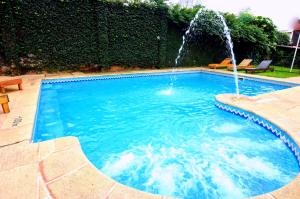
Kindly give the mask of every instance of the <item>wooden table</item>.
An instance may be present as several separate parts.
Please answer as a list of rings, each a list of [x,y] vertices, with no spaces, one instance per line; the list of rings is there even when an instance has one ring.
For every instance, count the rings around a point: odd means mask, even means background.
[[[18,78],[19,79],[13,79],[0,81],[0,88],[2,93],[5,93],[5,87],[7,86],[14,85],[18,85],[19,90],[22,90],[22,79]]]

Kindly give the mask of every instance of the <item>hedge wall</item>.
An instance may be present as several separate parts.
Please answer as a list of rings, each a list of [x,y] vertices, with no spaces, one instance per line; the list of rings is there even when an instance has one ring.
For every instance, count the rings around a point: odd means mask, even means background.
[[[166,12],[166,8],[158,7],[151,5],[140,4],[128,5],[118,2],[108,2],[93,0],[1,0],[1,41],[0,46],[2,55],[8,63],[12,59],[15,63],[19,63],[19,59],[30,55],[40,62],[42,67],[54,67],[58,69],[63,69],[76,66],[95,64],[102,66],[118,65],[158,66],[164,64],[165,60],[167,27]]]
[[[221,40],[217,37],[212,37],[206,34],[204,35],[197,31],[194,31],[192,37],[187,38],[188,41],[181,59],[179,61],[179,66],[204,66],[210,63],[214,63],[214,62],[223,60],[227,53],[226,48],[225,42]],[[168,23],[167,46],[166,59],[165,66],[168,67],[174,66],[178,51],[182,43],[182,37],[185,33],[185,32],[188,27],[181,24],[179,25],[169,20]]]
[[[13,62],[22,69],[53,69],[58,70],[75,69],[79,66],[92,65],[97,65],[101,67],[117,65],[148,67],[170,67],[174,66],[178,50],[182,42],[182,36],[187,28],[187,24],[177,24],[167,15],[168,7],[151,4],[126,4],[118,2],[95,0],[0,0],[1,9],[0,55],[8,63]],[[222,60],[226,55],[225,44],[223,40],[206,33],[200,30],[194,32],[194,37],[189,39],[185,54],[179,65],[184,66],[199,66]],[[236,44],[235,48],[239,52],[240,47]],[[245,58],[238,53],[237,57]]]
[[[1,1],[0,2],[0,54],[2,58],[6,61],[10,62],[12,60],[17,60],[17,42],[16,29],[16,25],[14,19],[14,11],[10,1],[5,2]]]
[[[277,51],[272,56],[273,61],[273,65],[285,66],[290,67],[292,62],[295,50],[294,48],[277,47]],[[296,56],[294,64],[294,68],[300,68],[300,55],[299,57],[300,51],[298,50],[297,56]]]
[[[158,66],[164,64],[165,44],[167,31],[165,10],[161,9],[144,6],[124,6],[121,4],[102,3],[97,5],[97,10],[102,10],[98,14],[98,22],[101,23],[97,26],[103,31],[99,31],[99,44],[105,44],[101,47],[107,49],[102,51],[106,53],[101,56],[105,60],[100,63],[111,65],[113,64],[120,65]]]

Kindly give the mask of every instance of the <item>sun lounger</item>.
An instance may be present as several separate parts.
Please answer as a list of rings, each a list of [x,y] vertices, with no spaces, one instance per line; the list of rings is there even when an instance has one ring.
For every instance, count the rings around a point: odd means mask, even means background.
[[[217,64],[210,64],[207,66],[211,69],[224,68],[226,68],[226,67],[231,65],[231,58],[228,58],[224,59],[221,63]]]
[[[247,68],[245,69],[246,73],[262,72],[269,71],[267,70],[274,71],[274,68],[271,68],[270,65],[272,61],[273,60],[266,60],[262,61],[256,68]]]
[[[19,78],[17,79],[4,80],[0,81],[0,89],[2,93],[5,93],[5,87],[12,85],[18,85],[19,90],[22,90],[22,79]]]
[[[8,104],[9,100],[9,99],[7,95],[0,95],[0,103],[2,107],[3,113],[9,113],[10,112]]]
[[[252,59],[246,59],[242,60],[238,66],[237,64],[237,70],[248,68],[252,68],[255,66],[250,65],[252,61]],[[227,67],[227,70],[233,70],[233,66],[231,63],[231,65]]]

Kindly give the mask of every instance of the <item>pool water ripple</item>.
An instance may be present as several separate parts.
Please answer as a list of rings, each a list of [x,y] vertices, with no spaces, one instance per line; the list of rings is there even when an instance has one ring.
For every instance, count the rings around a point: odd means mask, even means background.
[[[77,136],[86,155],[92,163],[107,175],[124,184],[145,191],[181,198],[240,198],[254,196],[274,190],[284,185],[293,179],[300,172],[295,156],[283,142],[267,130],[251,121],[221,110],[214,105],[214,96],[221,93],[234,93],[234,83],[232,78],[206,73],[196,72],[185,74],[176,74],[176,83],[170,88],[170,79],[168,75],[131,78],[120,78],[116,79],[61,83],[54,83],[48,82],[42,85],[39,107],[34,135],[34,142],[70,135]],[[287,86],[248,80],[240,81],[241,94],[245,94],[250,96],[287,88]]]

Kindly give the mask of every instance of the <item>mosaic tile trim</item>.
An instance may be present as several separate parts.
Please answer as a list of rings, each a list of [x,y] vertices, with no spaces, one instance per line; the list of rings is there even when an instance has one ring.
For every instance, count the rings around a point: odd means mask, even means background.
[[[30,140],[32,144],[33,142],[36,130],[36,121],[37,121],[40,103],[41,94],[42,86],[40,86],[39,91],[38,100],[37,98],[37,103],[36,107],[35,112],[34,122],[31,135],[31,139]]]
[[[299,168],[300,166],[300,155],[299,151],[300,151],[299,147],[289,135],[285,132],[275,125],[264,119],[255,114],[230,106],[229,105],[218,102],[217,103],[216,101],[215,106],[220,109],[234,114],[244,118],[253,122],[261,126],[266,129],[277,137],[286,144],[287,147],[291,150],[298,162]]]
[[[160,76],[171,75],[182,74],[186,74],[201,73],[212,74],[227,77],[232,77],[232,75],[230,74],[221,73],[209,71],[207,71],[199,69],[199,71],[180,71],[170,72],[150,73],[130,74],[113,75],[101,76],[88,76],[84,77],[68,78],[52,79],[44,80],[43,79],[42,84],[66,83],[71,82],[92,81],[97,80],[109,80],[113,79],[132,78],[145,77]],[[295,86],[299,86],[300,84],[284,82],[271,80],[268,80],[252,77],[251,78],[244,76],[241,75],[238,77],[244,80],[250,80],[260,82],[276,84],[290,87]]]
[[[88,81],[101,80],[121,79],[126,78],[136,78],[143,77],[162,76],[170,75],[185,74],[190,74],[199,73],[202,71],[178,71],[174,72],[170,72],[154,73],[149,73],[131,74],[114,75],[100,76],[90,76],[75,78],[67,78],[55,79],[43,80],[42,83],[43,84],[63,83],[74,82]]]
[[[240,80],[249,80],[258,82],[262,82],[267,83],[281,85],[291,87],[296,86],[300,86],[300,84],[295,83],[285,82],[273,80],[266,79],[253,77],[244,76],[239,74],[239,76],[238,76]],[[232,74],[220,73],[222,72],[205,71],[204,70],[202,71],[201,72],[209,74],[213,74],[222,76],[227,77],[231,77],[232,79],[233,75]]]

